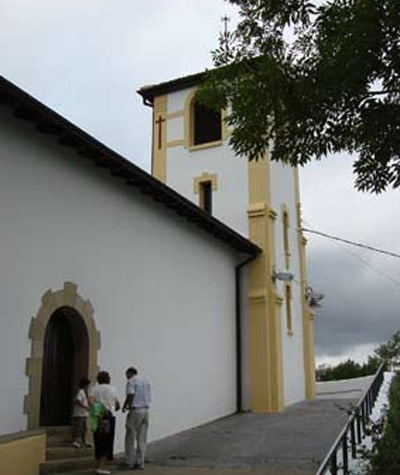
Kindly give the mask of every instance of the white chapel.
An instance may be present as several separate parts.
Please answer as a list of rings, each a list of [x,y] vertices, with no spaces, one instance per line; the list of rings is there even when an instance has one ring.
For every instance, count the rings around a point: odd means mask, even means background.
[[[93,382],[99,369],[109,371],[122,400],[124,393],[124,370],[133,363],[151,381],[154,395],[150,434],[152,441],[239,411],[276,412],[293,403],[315,395],[313,317],[306,300],[305,240],[302,236],[298,170],[264,159],[254,163],[234,155],[229,145],[229,131],[224,122],[225,111],[212,112],[196,101],[195,92],[204,75],[199,74],[140,89],[144,104],[153,108],[152,175],[148,174],[0,75],[0,256],[1,266],[0,305],[0,474],[30,475],[51,470],[51,461],[46,459],[46,436],[70,425],[71,405],[80,377],[87,375]],[[117,419],[116,452],[122,452],[125,419],[121,414]]]

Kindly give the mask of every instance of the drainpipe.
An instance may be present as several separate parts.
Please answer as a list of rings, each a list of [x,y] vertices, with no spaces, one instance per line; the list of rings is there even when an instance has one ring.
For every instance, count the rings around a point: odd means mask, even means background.
[[[236,312],[236,408],[237,412],[242,412],[242,342],[242,336],[241,325],[242,321],[241,312],[241,270],[249,263],[259,256],[256,254],[246,259],[235,267],[235,286]]]

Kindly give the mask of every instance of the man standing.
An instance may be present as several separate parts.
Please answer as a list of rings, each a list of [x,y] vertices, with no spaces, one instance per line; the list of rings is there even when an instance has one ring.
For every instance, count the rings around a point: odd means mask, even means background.
[[[149,419],[149,410],[151,402],[151,391],[149,382],[140,376],[139,378],[137,369],[133,367],[129,367],[126,371],[126,376],[127,380],[126,387],[126,396],[122,410],[123,412],[128,411],[126,422],[125,445],[125,463],[128,468],[139,469],[144,469],[145,457]],[[135,451],[135,439],[136,441],[136,454]]]

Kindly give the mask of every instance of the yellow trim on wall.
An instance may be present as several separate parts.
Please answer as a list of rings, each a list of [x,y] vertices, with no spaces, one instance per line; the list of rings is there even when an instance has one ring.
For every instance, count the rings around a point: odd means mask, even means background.
[[[228,127],[225,120],[227,112],[224,108],[221,112],[221,140],[216,141],[198,145],[193,145],[194,139],[194,128],[193,105],[198,87],[190,91],[187,96],[185,101],[184,108],[184,143],[186,148],[190,151],[197,151],[213,147],[221,146],[225,142],[229,135]]]
[[[249,207],[257,203],[269,203],[270,201],[269,169],[269,165],[268,158],[264,158],[263,160],[259,160],[257,161],[253,160],[248,162],[248,176],[249,198]]]
[[[166,119],[169,120],[181,117],[184,117],[184,110],[180,110],[172,112],[166,114]]]
[[[167,142],[166,146],[167,148],[171,148],[179,146],[183,146],[184,144],[184,140],[178,139],[176,140],[172,140],[174,141]]]
[[[202,185],[210,182],[212,191],[218,191],[218,175],[214,173],[212,174],[205,171],[202,175],[193,179],[193,188],[195,194],[199,194],[199,207],[205,211],[205,201],[204,188],[202,191]]]
[[[153,115],[153,135],[152,158],[152,175],[161,181],[165,183],[167,179],[167,156],[166,152],[167,144],[167,95],[161,95],[154,98]]]
[[[9,441],[0,440],[0,471],[1,475],[38,475],[40,464],[45,462],[46,444],[46,435],[43,433],[35,433],[30,436],[30,432],[22,432],[18,434],[18,438],[13,438]],[[7,435],[0,438],[7,439]]]
[[[296,194],[297,220],[298,229],[297,230],[300,265],[301,287],[302,312],[303,328],[303,351],[304,359],[305,379],[306,397],[310,399],[315,398],[316,393],[315,372],[315,359],[314,336],[314,314],[307,304],[306,295],[307,284],[306,267],[305,248],[307,241],[302,234],[301,204],[300,199],[299,174],[297,167],[294,175]]]
[[[217,141],[209,142],[197,145],[192,145],[188,147],[189,151],[192,152],[193,152],[210,148],[221,146],[223,143],[222,139]]]
[[[205,172],[199,176],[194,178],[193,181],[193,189],[194,193],[198,194],[200,191],[200,185],[201,183],[210,182],[212,186],[212,191],[217,191],[218,189],[218,174],[214,173]]]
[[[185,100],[184,107],[184,139],[185,147],[189,148],[193,142],[193,119],[192,103],[195,98],[196,93],[197,89],[192,89],[188,94]]]
[[[226,109],[222,109],[221,112],[221,118],[222,122],[221,127],[221,136],[222,142],[224,142],[228,139],[231,134],[231,133],[228,128],[228,126],[226,120],[228,113]]]
[[[269,160],[267,156],[261,160],[248,162],[248,178],[249,200],[248,210],[249,226],[249,236],[263,251],[259,257],[250,264],[248,296],[249,307],[250,367],[252,411],[257,412],[276,412],[283,409],[283,372],[282,339],[281,308],[283,301],[276,291],[272,276],[275,265],[275,255],[274,230],[277,213],[270,207],[270,183]]]

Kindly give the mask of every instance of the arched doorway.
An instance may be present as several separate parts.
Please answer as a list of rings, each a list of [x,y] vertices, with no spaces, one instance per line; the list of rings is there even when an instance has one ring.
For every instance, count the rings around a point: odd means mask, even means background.
[[[55,311],[48,322],[45,334],[43,352],[40,416],[40,426],[47,426],[68,425],[71,420],[71,412],[74,395],[77,391],[79,379],[88,375],[88,360],[89,344],[87,331],[83,320],[77,311],[69,307],[61,307]]]
[[[93,305],[89,300],[85,299],[78,293],[77,285],[72,282],[64,282],[63,288],[55,291],[48,290],[41,296],[41,304],[35,317],[32,318],[29,330],[29,338],[31,342],[31,354],[26,361],[26,374],[29,378],[28,393],[24,399],[24,412],[27,416],[27,426],[29,430],[36,429],[43,425],[59,425],[70,422],[69,417],[74,394],[79,378],[86,375],[93,382],[98,371],[97,360],[97,354],[100,347],[100,334],[96,327]],[[55,399],[62,399],[57,408]],[[62,388],[60,392],[62,396],[58,394],[58,387]]]

